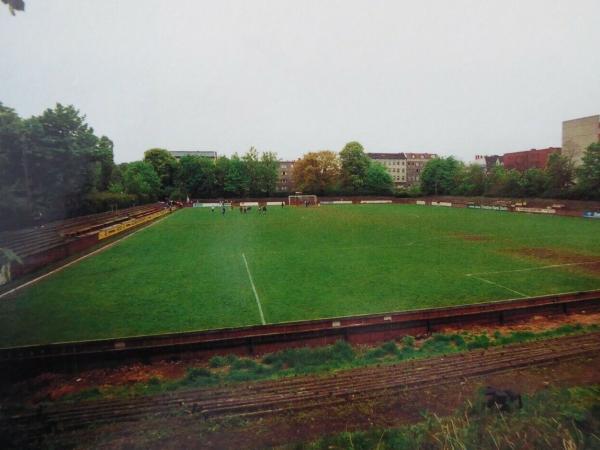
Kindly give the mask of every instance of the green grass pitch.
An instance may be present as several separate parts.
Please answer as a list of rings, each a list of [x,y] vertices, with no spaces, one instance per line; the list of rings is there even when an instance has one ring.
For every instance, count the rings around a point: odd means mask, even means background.
[[[267,323],[452,305],[600,288],[599,264],[581,264],[600,260],[600,221],[491,211],[400,205],[352,205],[311,208],[271,207],[264,217],[254,210],[243,216],[237,209],[224,215],[201,208],[182,210],[97,255],[90,257],[19,292],[14,298],[0,299],[0,346],[22,345],[261,324],[258,306],[242,255],[244,254]]]

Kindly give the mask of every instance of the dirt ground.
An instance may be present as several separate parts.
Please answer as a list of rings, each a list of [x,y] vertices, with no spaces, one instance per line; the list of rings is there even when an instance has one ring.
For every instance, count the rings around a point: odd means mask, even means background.
[[[206,359],[188,359],[177,361],[164,360],[145,364],[139,363],[123,365],[119,367],[87,370],[76,374],[56,373],[44,373],[32,379],[11,386],[11,392],[4,397],[8,400],[17,400],[21,403],[34,404],[41,401],[56,400],[68,394],[76,393],[86,389],[97,387],[99,388],[129,385],[141,382],[145,382],[153,378],[165,380],[182,378],[190,367],[208,366]],[[492,332],[498,330],[504,334],[514,331],[532,331],[537,332],[567,324],[579,324],[583,325],[600,324],[600,313],[589,313],[587,314],[573,314],[557,316],[535,316],[527,321],[491,327],[479,326],[475,325],[468,328],[469,332],[481,333],[485,331]],[[452,327],[446,327],[440,332],[456,332],[466,328]]]
[[[129,449],[217,449],[264,448],[293,443],[310,441],[326,435],[349,431],[395,427],[420,421],[424,410],[441,416],[451,414],[468,399],[473,399],[479,388],[489,385],[504,389],[511,389],[524,394],[530,394],[550,387],[563,387],[600,383],[600,355],[540,367],[515,370],[414,391],[389,393],[381,398],[338,406],[258,418],[228,418],[216,420],[203,420],[196,415],[190,414],[126,424],[115,424],[66,436],[62,444],[77,443],[76,448]]]
[[[551,249],[547,248],[532,248],[522,247],[524,248],[510,249],[506,251],[510,254],[543,262],[549,265],[573,264],[573,268],[593,275],[600,276],[600,259],[598,256],[588,255],[562,250]]]

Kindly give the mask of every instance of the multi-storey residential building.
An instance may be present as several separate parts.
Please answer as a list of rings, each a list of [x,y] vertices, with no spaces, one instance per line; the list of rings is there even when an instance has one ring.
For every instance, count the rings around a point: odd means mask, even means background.
[[[371,159],[381,163],[392,177],[396,187],[401,186],[406,184],[406,176],[407,172],[406,161],[406,156],[402,153],[367,153],[367,156]]]
[[[565,121],[562,124],[562,154],[571,159],[576,166],[581,164],[581,160],[585,151],[590,144],[600,142],[600,115],[596,115]]]
[[[528,169],[537,168],[541,169],[545,168],[550,155],[554,153],[561,153],[561,147],[550,147],[543,149],[533,149],[525,151],[506,153],[502,156],[503,166],[508,169],[515,169],[520,171],[524,171]]]
[[[492,156],[484,155],[476,155],[475,158],[474,164],[481,166],[488,174],[494,167],[503,165],[503,157],[498,155],[490,155]]]
[[[427,163],[430,160],[439,156],[437,154],[423,153],[405,153],[406,159],[406,167],[407,171],[406,182],[409,185],[414,185],[419,183],[420,179],[420,175],[424,167]]]
[[[217,159],[217,155],[216,151],[169,151],[169,153],[177,159],[179,159],[184,156],[196,156],[205,157],[213,159]]]
[[[485,164],[486,172],[490,172],[494,167],[503,166],[503,157],[499,155],[491,155],[489,156],[485,156]]]
[[[278,161],[279,165],[278,172],[278,177],[276,189],[279,192],[294,192],[295,187],[293,181],[292,174],[294,163],[294,161]]]

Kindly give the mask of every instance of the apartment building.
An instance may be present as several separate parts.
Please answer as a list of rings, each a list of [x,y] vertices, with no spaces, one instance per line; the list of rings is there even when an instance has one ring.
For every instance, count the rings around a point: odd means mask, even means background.
[[[506,153],[502,156],[503,165],[507,169],[515,169],[521,171],[536,168],[541,169],[545,168],[550,155],[556,153],[561,153],[561,147],[549,147],[542,149],[533,149],[525,151]]]
[[[571,159],[576,166],[581,165],[581,160],[585,151],[590,144],[600,142],[600,115],[596,115],[564,121],[562,124],[562,154]]]
[[[278,161],[279,165],[278,172],[278,178],[276,188],[277,192],[294,192],[295,187],[293,181],[292,174],[294,163],[294,161]]]
[[[367,156],[371,159],[380,163],[384,166],[392,177],[395,185],[397,187],[405,185],[407,181],[407,174],[406,157],[404,153],[367,153]]]
[[[420,183],[420,175],[423,169],[429,160],[439,157],[437,154],[425,153],[404,153],[406,158],[406,185],[414,185]]]

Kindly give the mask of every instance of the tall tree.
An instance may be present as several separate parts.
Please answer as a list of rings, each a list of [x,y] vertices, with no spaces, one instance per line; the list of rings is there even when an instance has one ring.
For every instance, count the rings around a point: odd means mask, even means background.
[[[226,194],[234,196],[248,196],[250,185],[250,181],[244,161],[241,160],[237,154],[234,154],[230,160],[228,165],[228,169],[224,179],[224,189]]]
[[[384,195],[392,193],[394,186],[393,178],[392,177],[384,166],[377,162],[372,162],[368,168],[365,183],[366,188],[369,193]]]
[[[342,169],[342,180],[344,188],[348,190],[356,193],[360,192],[364,189],[368,170],[370,165],[370,160],[364,151],[364,149],[360,143],[354,141],[346,144],[340,153],[340,157]]]
[[[587,148],[582,159],[582,166],[577,171],[578,181],[577,186],[578,190],[584,198],[596,199],[600,200],[600,143],[594,143]]]
[[[257,179],[258,194],[268,196],[272,194],[276,189],[278,174],[277,174],[279,165],[277,159],[277,155],[273,152],[265,152],[261,154],[259,163],[257,176],[258,180]]]
[[[31,189],[31,179],[29,174],[27,162],[24,157],[25,148],[25,138],[23,121],[12,108],[8,108],[0,102],[0,226],[4,228],[7,224],[18,225],[24,225],[32,216],[32,209],[33,199]]]
[[[253,146],[242,156],[243,170],[244,176],[247,181],[247,190],[249,195],[259,195],[260,191],[259,180],[260,165],[258,152]]]
[[[156,200],[160,193],[160,180],[153,167],[150,163],[143,161],[137,161],[128,164],[124,167],[123,174],[123,184],[126,192],[137,196],[142,202]]]
[[[213,160],[209,158],[197,156],[183,156],[180,161],[180,178],[185,189],[190,197],[195,198],[208,198],[220,194],[216,189],[215,164]]]
[[[484,168],[482,166],[475,164],[470,164],[462,169],[459,176],[459,181],[456,190],[456,195],[477,196],[483,195],[485,188],[485,179],[486,177]]]
[[[113,147],[113,142],[107,136],[102,136],[98,141],[95,154],[95,158],[99,165],[99,177],[96,186],[97,190],[104,191],[108,189],[114,168],[115,169]]]
[[[320,151],[318,152],[310,152],[305,155],[294,163],[292,177],[294,181],[294,185],[301,191],[307,193],[312,193],[320,195],[330,193],[338,187],[341,171],[341,165],[338,156],[333,151]]]
[[[573,185],[574,175],[574,170],[573,165],[570,159],[557,153],[554,153],[549,156],[546,168],[546,172],[548,177],[548,183],[545,195],[551,197],[560,196],[565,192]]]
[[[532,168],[523,172],[521,181],[522,187],[522,195],[526,197],[539,197],[543,195],[548,184],[548,176],[544,170],[536,168]]]
[[[215,188],[216,192],[222,193],[224,195],[226,194],[225,183],[227,175],[229,171],[230,165],[230,160],[226,156],[218,157],[215,163]]]
[[[424,194],[447,195],[455,193],[459,185],[462,168],[462,164],[451,156],[447,158],[435,158],[429,161],[423,169],[420,179],[420,183],[421,189]]]
[[[159,177],[161,183],[161,187],[165,193],[174,186],[177,178],[179,167],[179,163],[176,158],[169,153],[168,150],[160,148],[154,148],[146,151],[144,154],[144,161],[150,163]]]
[[[49,213],[53,217],[60,217],[78,208],[84,195],[95,188],[95,168],[98,139],[94,134],[92,129],[85,121],[85,116],[72,106],[64,106],[59,103],[54,108],[45,110],[40,116],[33,117],[24,121],[26,145],[22,156],[30,181],[34,206],[37,211]]]

